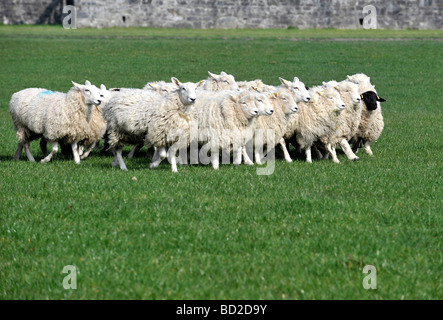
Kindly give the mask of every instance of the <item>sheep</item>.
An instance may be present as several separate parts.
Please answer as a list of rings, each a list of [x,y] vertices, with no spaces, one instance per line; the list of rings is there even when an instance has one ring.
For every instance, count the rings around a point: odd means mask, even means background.
[[[329,86],[325,88],[319,87],[314,87],[309,90],[310,98],[309,103],[299,102],[299,112],[296,114],[297,118],[290,121],[289,126],[294,126],[287,129],[287,133],[292,131],[295,135],[295,138],[300,148],[305,150],[306,160],[308,163],[312,163],[311,148],[316,141],[328,136],[332,132],[336,130],[340,122],[340,113],[345,107],[345,105],[336,89]]]
[[[143,90],[152,90],[157,92],[161,94],[165,94],[174,90],[175,88],[175,84],[173,83],[168,83],[164,81],[159,81],[155,82],[148,82],[143,88]]]
[[[268,141],[272,144],[266,147],[273,147],[279,144],[283,152],[287,162],[293,162],[286,148],[286,145],[283,137],[286,132],[289,115],[296,113],[298,110],[298,106],[291,91],[285,88],[279,88],[274,92],[270,94],[270,101],[274,108],[274,114],[268,117],[264,116],[258,117],[256,129],[263,134],[262,139],[262,144],[259,146],[259,141],[255,138],[255,154],[256,164],[262,164],[261,160],[263,157],[263,149],[266,145]],[[272,130],[272,135],[268,137],[267,130]]]
[[[30,151],[30,141],[43,137],[51,144],[52,150],[41,162],[49,162],[58,150],[58,140],[70,144],[73,152],[75,164],[80,164],[80,159],[78,147],[80,142],[93,144],[102,137],[106,128],[106,124],[98,107],[104,98],[100,90],[87,80],[84,86],[73,82],[73,86],[66,94],[37,88],[28,88],[13,94],[10,101],[9,110],[14,123],[14,127],[17,133],[18,147],[13,159],[18,160],[24,147],[29,160],[33,163],[35,160]]]
[[[348,80],[359,85],[359,93],[363,95],[362,98],[364,102],[364,106],[359,127],[357,132],[351,140],[354,143],[352,151],[357,152],[360,144],[363,143],[365,151],[368,155],[373,156],[373,153],[370,146],[371,143],[377,141],[383,131],[384,123],[380,102],[385,102],[386,100],[379,97],[375,88],[370,81],[370,77],[361,73],[350,76],[346,76]],[[364,95],[367,92],[373,92],[368,94]]]
[[[111,90],[107,90],[105,85],[101,83],[100,90],[103,96],[103,100],[99,108],[106,105],[113,93],[112,88]],[[83,160],[88,157],[90,153],[95,147],[99,142],[98,140],[97,143],[92,143],[86,152],[84,152],[84,147],[85,147],[84,143],[79,143],[79,151],[80,159]],[[65,144],[63,141],[58,141],[61,150],[64,155],[72,155],[72,150],[69,145]],[[42,153],[46,156],[48,155],[47,150],[47,141],[43,136],[40,140],[40,146]]]
[[[362,110],[362,105],[360,96],[358,90],[358,85],[348,80],[345,80],[340,82],[333,81],[323,82],[323,86],[331,86],[338,90],[341,98],[345,104],[345,108],[341,113],[341,120],[336,130],[332,132],[328,137],[323,137],[323,141],[328,151],[327,155],[331,155],[334,162],[339,163],[335,150],[336,146],[340,145],[348,158],[355,161],[359,159],[353,152],[348,142],[356,133],[360,123]]]
[[[309,102],[310,98],[310,94],[307,88],[304,83],[300,81],[298,77],[294,77],[293,81],[292,82],[279,77],[279,79],[281,83],[280,87],[286,88],[293,91],[295,98],[296,103],[301,102]],[[270,92],[274,91],[279,87],[270,86],[265,84],[264,91],[270,91]]]
[[[205,82],[193,83],[182,83],[175,77],[170,80],[177,86],[175,90],[154,100],[147,90],[142,90],[112,97],[104,111],[104,116],[108,123],[108,131],[109,145],[115,156],[110,166],[119,165],[121,170],[128,170],[122,158],[122,147],[127,143],[135,145],[143,142],[148,147],[153,146],[157,148],[156,153],[150,166],[152,168],[158,165],[166,153],[166,145],[171,144],[170,160],[173,173],[177,171],[176,160],[174,154],[179,147],[186,147],[189,143],[189,136],[185,132],[189,130],[190,122],[189,110],[196,101],[196,88],[201,86]],[[181,136],[173,134],[181,131]]]
[[[254,90],[258,92],[262,92],[265,91],[265,86],[266,86],[261,79],[255,79],[257,80],[249,81],[241,81],[237,82],[238,86],[241,90]]]
[[[200,96],[194,109],[193,108],[194,117],[198,122],[199,135],[198,136],[198,143],[203,146],[203,151],[207,148],[211,150],[210,162],[216,171],[219,167],[219,155],[218,151],[222,150],[229,154],[232,150],[234,157],[234,164],[237,165],[241,163],[242,150],[247,140],[251,138],[251,130],[259,113],[258,104],[262,110],[268,108],[269,101],[263,100],[265,96],[249,91],[229,91],[211,95]],[[251,162],[246,164],[254,164]]]
[[[222,71],[220,75],[217,75],[212,73],[208,71],[209,76],[207,80],[206,78],[204,85],[200,88],[207,91],[230,90],[239,90],[239,88],[237,84],[233,75],[230,75],[223,71]]]

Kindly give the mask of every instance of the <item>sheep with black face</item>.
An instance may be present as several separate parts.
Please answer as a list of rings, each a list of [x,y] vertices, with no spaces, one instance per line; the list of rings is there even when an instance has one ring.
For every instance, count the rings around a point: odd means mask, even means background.
[[[356,134],[351,141],[353,144],[353,151],[357,152],[359,147],[363,144],[365,151],[368,155],[373,155],[370,144],[378,140],[384,128],[384,122],[380,102],[385,102],[386,100],[379,97],[375,88],[370,81],[370,77],[364,74],[356,74],[352,76],[347,76],[348,80],[359,85],[359,92],[362,96],[363,104],[363,109],[360,124]]]

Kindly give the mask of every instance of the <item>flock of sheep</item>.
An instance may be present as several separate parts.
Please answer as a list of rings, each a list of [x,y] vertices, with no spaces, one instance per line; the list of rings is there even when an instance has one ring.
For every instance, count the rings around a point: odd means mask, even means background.
[[[296,77],[291,81],[280,78],[281,85],[276,87],[264,84],[261,80],[236,82],[233,76],[222,71],[220,75],[209,73],[209,77],[197,83],[183,83],[173,77],[170,82],[161,81],[149,83],[142,89],[118,88],[107,90],[103,84],[99,88],[87,81],[84,85],[73,82],[73,86],[66,94],[39,88],[28,88],[13,94],[10,101],[9,109],[17,135],[18,147],[13,159],[18,160],[24,148],[29,161],[35,161],[30,149],[30,142],[39,139],[44,157],[41,162],[49,162],[60,146],[70,146],[76,164],[87,157],[101,139],[105,138],[105,148],[115,154],[111,166],[118,166],[123,170],[127,170],[121,152],[125,145],[133,145],[129,158],[143,146],[155,148],[150,167],[156,168],[164,158],[168,158],[173,172],[177,172],[177,164],[187,164],[190,146],[200,147],[200,163],[211,163],[214,169],[219,169],[220,153],[231,155],[233,164],[260,164],[268,152],[278,145],[282,149],[286,162],[292,162],[288,149],[289,143],[306,153],[306,161],[312,162],[311,150],[320,158],[332,157],[333,162],[339,163],[335,149],[339,146],[350,160],[359,160],[355,153],[362,145],[368,154],[372,155],[370,144],[378,139],[384,126],[380,105],[385,100],[379,97],[368,76],[361,74],[349,76],[341,82],[329,81],[309,89]],[[46,143],[51,144],[51,152],[47,154]]]

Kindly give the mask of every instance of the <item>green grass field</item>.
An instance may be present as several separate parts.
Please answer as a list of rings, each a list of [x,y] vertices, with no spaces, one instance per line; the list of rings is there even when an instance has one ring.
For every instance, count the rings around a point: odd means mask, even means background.
[[[443,111],[441,104],[443,99],[443,31],[335,30],[231,30],[87,29],[65,30],[60,26],[0,26],[0,299],[442,299]],[[179,166],[179,174],[173,174],[167,162],[150,171],[144,154],[126,162],[129,172],[110,168],[111,157],[100,156],[97,151],[79,165],[59,154],[48,164],[38,163],[42,156],[37,141],[31,144],[37,163],[27,162],[24,153],[20,162],[11,161],[17,142],[7,106],[12,93],[28,87],[42,87],[53,90],[68,91],[72,80],[83,83],[87,79],[96,84],[104,83],[109,87],[142,87],[146,82],[177,77],[182,81],[195,81],[206,78],[208,70],[217,74],[223,70],[236,76],[237,80],[262,79],[265,83],[278,85],[278,76],[289,79],[297,75],[308,87],[330,79],[343,80],[347,74],[362,72],[370,75],[380,95],[388,101],[383,106],[385,129],[379,141],[373,145],[374,158],[359,152],[360,162],[352,162],[339,155],[340,164],[324,161],[286,163],[277,159],[275,172],[268,176],[256,175],[257,167],[222,165],[217,172],[209,166]],[[362,285],[364,265],[374,265],[377,270],[377,290],[365,290]],[[65,290],[62,285],[65,265],[75,265],[78,270],[76,290]]]

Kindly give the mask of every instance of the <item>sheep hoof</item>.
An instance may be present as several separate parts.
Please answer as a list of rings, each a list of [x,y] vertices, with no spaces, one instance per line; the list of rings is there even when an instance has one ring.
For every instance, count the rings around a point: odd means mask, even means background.
[[[356,156],[354,159],[351,160],[355,161],[359,161],[360,159],[360,158]]]

